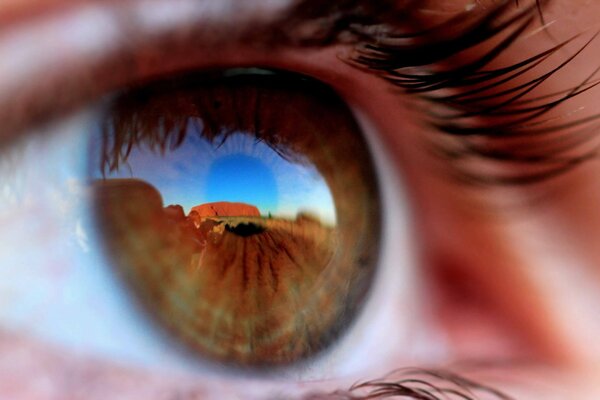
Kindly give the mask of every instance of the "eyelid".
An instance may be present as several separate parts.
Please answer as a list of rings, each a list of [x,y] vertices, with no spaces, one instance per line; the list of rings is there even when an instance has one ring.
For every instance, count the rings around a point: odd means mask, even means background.
[[[182,69],[215,66],[222,62],[228,50],[238,43],[244,33],[251,31],[258,34],[264,30],[287,2],[270,2],[257,7],[258,1],[244,2],[243,7],[233,1],[195,0],[159,1],[139,1],[99,2],[71,7],[21,23],[13,23],[11,27],[0,32],[0,57],[3,61],[0,67],[0,118],[3,122],[3,129],[0,135],[0,144],[27,128],[30,123],[41,122],[59,113],[71,111],[80,104],[121,86],[159,74],[165,74]],[[249,55],[237,48],[235,56],[228,64],[246,63]]]

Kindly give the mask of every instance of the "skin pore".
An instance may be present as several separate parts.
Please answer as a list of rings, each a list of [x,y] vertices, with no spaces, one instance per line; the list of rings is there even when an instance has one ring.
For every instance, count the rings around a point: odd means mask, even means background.
[[[310,38],[317,30],[309,23],[297,25],[294,35],[269,28],[292,4],[284,1],[180,1],[178,7],[158,1],[85,2],[64,0],[30,1],[0,3],[0,60],[0,90],[1,144],[10,147],[17,135],[26,135],[29,125],[76,111],[78,106],[127,84],[191,68],[254,66],[288,69],[312,76],[332,86],[355,109],[366,133],[378,143],[374,148],[384,150],[391,181],[388,198],[405,197],[410,205],[409,218],[419,266],[418,278],[429,292],[419,298],[432,303],[424,312],[445,332],[448,352],[441,366],[424,356],[408,356],[400,343],[379,351],[377,358],[363,359],[364,367],[343,375],[330,372],[304,380],[195,373],[165,373],[163,369],[137,368],[45,343],[22,332],[0,331],[0,397],[12,399],[115,398],[197,399],[204,398],[293,398],[348,389],[355,382],[381,378],[389,372],[404,367],[440,367],[494,387],[518,399],[596,399],[600,393],[600,386],[593,380],[600,365],[600,321],[596,311],[600,305],[600,253],[595,242],[599,232],[597,161],[591,160],[570,173],[536,185],[474,187],[457,182],[437,172],[444,160],[432,156],[423,145],[424,138],[440,138],[432,127],[423,124],[423,111],[414,111],[412,95],[400,94],[381,78],[345,62],[352,57],[352,46],[337,43],[331,46],[257,45],[277,35]],[[544,29],[539,22],[490,65],[498,67],[515,63],[579,34],[583,35],[555,56],[554,66],[577,51],[599,28],[600,5],[592,1],[556,0],[543,5]],[[537,97],[576,87],[600,66],[600,45],[593,41],[587,50],[537,89]],[[586,117],[600,113],[597,88],[574,97],[549,114],[549,118]],[[469,7],[470,1],[423,2],[418,13],[424,27]],[[386,301],[399,306],[389,317],[398,327],[412,322],[401,310],[407,296],[392,292]],[[476,362],[459,368],[444,368],[453,362],[481,358],[482,353],[489,365],[475,368]],[[382,257],[387,266],[406,262],[401,251]],[[429,376],[431,382],[445,385],[448,378]],[[540,72],[530,71],[522,79],[538,77]],[[404,375],[402,370],[386,379],[392,381]],[[496,2],[481,2],[476,7],[492,7]],[[485,162],[476,161],[476,167],[489,168]],[[488,362],[493,353],[500,362]],[[488,392],[480,398],[498,398]]]

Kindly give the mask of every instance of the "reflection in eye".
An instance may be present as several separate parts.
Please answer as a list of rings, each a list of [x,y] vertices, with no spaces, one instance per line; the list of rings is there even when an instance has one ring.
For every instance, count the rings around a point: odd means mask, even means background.
[[[221,74],[209,74],[166,81],[131,90],[117,99],[103,122],[102,137],[93,144],[92,176],[99,178],[94,189],[95,212],[109,258],[146,307],[147,311],[174,335],[206,357],[236,365],[285,365],[311,356],[330,346],[347,328],[364,302],[376,265],[380,230],[378,190],[368,149],[349,110],[329,89],[304,77],[264,71],[229,70]]]

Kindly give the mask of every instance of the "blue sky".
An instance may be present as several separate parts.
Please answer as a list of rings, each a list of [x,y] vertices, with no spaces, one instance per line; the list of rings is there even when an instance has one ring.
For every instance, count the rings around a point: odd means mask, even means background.
[[[205,199],[209,202],[220,201],[224,200],[251,204],[257,206],[263,214],[276,211],[279,197],[277,183],[270,168],[262,162],[259,158],[248,156],[244,154],[233,154],[215,159],[209,169],[205,185]]]
[[[160,156],[144,148],[133,150],[129,159],[129,167],[124,166],[117,172],[106,177],[134,177],[149,182],[161,192],[165,205],[174,204],[181,204],[187,213],[194,206],[213,201],[235,201],[256,205],[264,216],[270,212],[273,216],[293,218],[300,211],[308,211],[321,217],[325,222],[336,223],[335,208],[329,188],[323,178],[314,167],[291,163],[284,159],[262,142],[258,142],[250,135],[240,133],[232,135],[221,145],[218,139],[212,144],[191,131],[182,145],[177,149]]]

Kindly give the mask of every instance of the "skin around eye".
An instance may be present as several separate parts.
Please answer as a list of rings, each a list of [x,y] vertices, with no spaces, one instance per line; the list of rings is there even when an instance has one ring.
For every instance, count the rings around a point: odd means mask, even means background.
[[[449,272],[476,291],[485,295],[518,330],[526,335],[542,357],[560,365],[597,363],[597,348],[588,335],[594,336],[598,330],[598,318],[585,318],[582,311],[597,301],[596,256],[580,233],[583,226],[596,228],[596,212],[585,206],[597,198],[596,184],[597,162],[591,161],[579,165],[575,171],[544,183],[501,188],[491,186],[484,190],[470,190],[460,185],[454,189],[439,182],[435,190],[428,186],[421,199],[443,197],[449,200],[445,204],[429,202],[422,214],[425,265],[446,280]],[[590,5],[567,6],[561,1],[551,1],[543,4],[529,33],[513,44],[485,68],[491,70],[508,66],[548,50],[568,39],[574,39],[545,62],[520,74],[512,87],[537,79],[542,83],[521,97],[527,109],[533,99],[547,99],[555,94],[568,93],[596,82],[599,44],[595,36],[598,20],[585,12]],[[544,157],[552,153],[549,144],[557,146],[575,138],[588,137],[560,155],[566,159],[574,155],[584,154],[597,146],[597,125],[580,126],[576,122],[596,119],[600,110],[598,103],[598,91],[593,86],[566,100],[550,104],[539,117],[515,128],[548,127],[557,124],[562,127],[554,131],[555,136],[523,135],[512,147],[525,152],[528,146],[546,151],[540,151]],[[511,115],[491,117],[480,115],[477,121],[506,123]],[[512,170],[535,171],[536,163],[530,158],[526,166],[511,165]],[[478,172],[490,171],[490,165],[480,158],[477,162]],[[579,279],[589,282],[587,288],[578,294]],[[540,77],[558,66],[558,70],[542,81]],[[457,337],[469,330],[459,324]],[[507,85],[499,85],[498,90],[508,90]],[[434,130],[433,134],[440,138],[444,135]],[[538,29],[544,22],[550,25]],[[584,214],[587,223],[581,223]]]
[[[394,168],[403,172],[415,206],[414,219],[422,235],[422,245],[426,267],[446,266],[462,280],[478,287],[487,299],[495,299],[496,305],[520,332],[526,331],[532,343],[542,344],[541,349],[554,360],[570,361],[560,369],[553,367],[522,371],[510,368],[498,378],[486,380],[519,399],[542,399],[553,398],[594,399],[598,397],[596,337],[599,330],[593,325],[597,318],[597,236],[598,231],[596,169],[593,163],[551,187],[552,199],[516,214],[480,213],[482,203],[479,195],[429,175],[431,161],[420,152],[418,138],[431,131],[415,122],[415,114],[400,107],[390,88],[371,78],[357,74],[321,54],[313,57],[291,57],[289,62],[335,84],[354,105],[375,121],[385,147],[394,157]],[[227,397],[258,398],[276,393],[303,393],[321,388],[327,392],[348,386],[356,380],[298,385],[288,383],[272,386],[253,385],[243,380],[233,384],[227,381],[211,382],[196,377],[189,379],[164,375],[142,374],[108,365],[67,358],[62,350],[52,351],[18,338],[2,336],[3,370],[8,379],[0,379],[2,394],[9,398],[63,398],[76,393],[87,399],[121,395],[133,398],[152,398],[175,392],[180,398]],[[554,1],[555,8],[545,8],[545,18],[553,34],[542,39],[545,33],[524,38],[521,44],[527,48],[555,44],[554,38],[564,39],[587,28],[594,28],[599,14],[591,1]],[[587,76],[586,66],[598,64],[595,57],[589,55],[585,60],[574,64],[567,77],[553,81],[572,86],[580,75]],[[368,373],[358,379],[372,378],[405,364],[394,358],[382,364],[380,372]],[[578,98],[587,111],[598,109],[596,90]],[[431,7],[423,13],[424,19],[445,14],[446,10]],[[546,94],[565,87],[553,84],[543,89]],[[460,1],[458,7],[450,1],[451,11],[462,10],[465,2]],[[492,191],[491,198],[504,198],[505,192]],[[519,51],[505,54],[518,62]],[[27,358],[27,353],[39,356]]]
[[[349,327],[365,300],[377,263],[380,229],[380,208],[377,181],[366,145],[351,113],[333,92],[305,77],[267,71],[232,70],[190,77],[135,88],[116,99],[102,122],[102,139],[92,144],[92,175],[100,177],[93,191],[98,224],[110,261],[130,284],[151,315],[201,355],[234,366],[264,366],[289,365],[319,353],[334,343]]]

